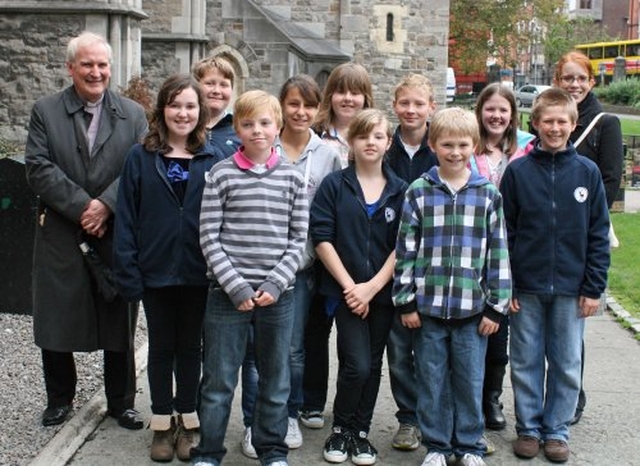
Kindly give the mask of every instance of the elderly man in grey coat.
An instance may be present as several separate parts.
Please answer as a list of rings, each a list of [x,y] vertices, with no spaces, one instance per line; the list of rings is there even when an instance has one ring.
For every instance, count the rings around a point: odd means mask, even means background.
[[[39,99],[32,109],[25,154],[27,181],[39,199],[35,240],[33,280],[33,315],[35,342],[42,350],[43,370],[48,402],[41,423],[46,426],[64,423],[72,409],[77,379],[73,352],[104,350],[104,378],[108,412],[121,426],[131,429],[143,428],[142,418],[134,408],[135,378],[133,343],[137,306],[126,302],[118,296],[105,299],[86,265],[78,245],[80,238],[92,246],[108,266],[112,255],[112,229],[120,172],[128,150],[147,132],[147,121],[142,106],[107,89],[111,74],[111,48],[104,38],[92,33],[85,32],[69,41],[65,66],[74,84],[59,92]]]

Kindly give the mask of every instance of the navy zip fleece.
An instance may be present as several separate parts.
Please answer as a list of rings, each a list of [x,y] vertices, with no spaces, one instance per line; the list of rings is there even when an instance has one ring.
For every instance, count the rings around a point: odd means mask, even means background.
[[[141,144],[136,144],[129,152],[121,175],[115,220],[114,250],[114,274],[121,294],[128,300],[138,300],[142,298],[144,288],[154,288],[183,285],[190,286],[206,286],[209,282],[206,276],[207,267],[199,244],[199,220],[202,195],[205,182],[205,175],[215,163],[224,158],[214,148],[208,145],[191,159],[189,169],[189,178],[182,206],[167,178],[165,166],[159,153],[148,152]]]
[[[387,165],[383,163],[383,170],[387,183],[380,198],[378,208],[370,219],[367,213],[365,200],[353,166],[332,173],[326,176],[320,186],[311,207],[310,218],[310,233],[314,246],[326,241],[333,245],[347,271],[357,284],[370,280],[382,267],[395,247],[402,205],[407,184],[393,173]],[[318,291],[323,295],[343,299],[343,290],[327,270],[322,267]],[[391,305],[391,290],[392,280],[374,297],[373,302],[385,305]]]
[[[395,130],[391,144],[386,154],[386,158],[389,165],[396,175],[408,183],[410,183],[429,171],[432,167],[438,165],[437,157],[433,152],[428,145],[428,130],[418,150],[413,157],[410,158],[403,145],[400,135],[400,125]]]
[[[215,124],[216,125],[207,131],[207,136],[208,144],[219,151],[226,158],[232,156],[237,151],[241,144],[241,143],[233,127],[233,118],[232,114],[228,113]]]
[[[605,290],[610,259],[608,234],[609,228],[609,218],[604,187],[598,167],[591,160],[577,154],[573,146],[553,154],[542,150],[536,141],[535,148],[526,156],[514,161],[507,166],[500,188],[504,198],[504,209],[508,235],[511,264],[515,292],[598,298]]]

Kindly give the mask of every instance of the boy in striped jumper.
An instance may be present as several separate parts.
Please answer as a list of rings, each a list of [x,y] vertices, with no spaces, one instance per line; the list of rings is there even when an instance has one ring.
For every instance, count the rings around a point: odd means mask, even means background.
[[[481,407],[487,337],[498,330],[502,313],[506,315],[511,294],[511,279],[501,194],[487,179],[467,169],[467,165],[479,138],[478,124],[473,114],[458,108],[450,108],[436,113],[430,125],[428,143],[438,158],[439,166],[433,167],[410,185],[406,195],[397,239],[393,294],[394,303],[401,313],[402,325],[418,329],[414,347],[418,385],[418,418],[424,443],[428,452],[421,466],[446,466],[448,457],[454,453],[462,466],[483,466],[486,445],[483,439],[484,421]]]
[[[246,347],[249,328],[253,325],[256,362],[260,378],[252,429],[252,441],[262,465],[285,466],[288,450],[284,440],[287,430],[287,404],[290,378],[288,361],[293,322],[293,294],[291,289],[307,237],[308,223],[308,203],[302,174],[279,157],[272,145],[282,125],[282,113],[278,100],[264,91],[248,91],[239,97],[234,106],[234,127],[243,145],[234,155],[214,166],[207,176],[200,217],[200,241],[211,281],[204,324],[204,364],[200,406],[201,438],[199,446],[192,451],[193,464],[219,466],[225,453],[224,439],[229,419],[232,399]]]

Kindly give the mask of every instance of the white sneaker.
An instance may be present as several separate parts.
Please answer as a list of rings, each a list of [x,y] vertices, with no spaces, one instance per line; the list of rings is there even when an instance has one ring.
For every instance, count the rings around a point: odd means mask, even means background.
[[[421,466],[447,466],[447,460],[444,454],[437,452],[433,451],[428,453],[421,464]]]
[[[312,429],[322,429],[325,423],[324,418],[322,411],[313,410],[311,411],[302,411],[300,414],[300,422],[306,427]]]
[[[486,466],[486,464],[481,456],[469,453],[466,453],[459,461],[458,465],[465,466]]]
[[[297,418],[288,417],[288,426],[287,433],[285,438],[285,442],[290,449],[296,449],[301,447],[303,443],[303,439],[301,431],[298,422]]]
[[[252,444],[252,434],[251,427],[245,427],[244,437],[241,443],[242,453],[247,457],[253,459],[259,459],[256,451]]]
[[[288,466],[288,462],[281,460],[282,461],[278,461],[270,463],[269,464],[268,466]]]

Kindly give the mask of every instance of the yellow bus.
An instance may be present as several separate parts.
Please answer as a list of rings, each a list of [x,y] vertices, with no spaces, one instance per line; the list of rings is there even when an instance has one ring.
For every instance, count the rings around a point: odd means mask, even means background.
[[[584,44],[576,45],[574,48],[584,53],[588,56],[591,62],[593,71],[598,83],[603,75],[606,83],[612,80],[615,59],[620,56],[626,58],[626,75],[640,75],[640,39],[634,40],[625,40]]]

